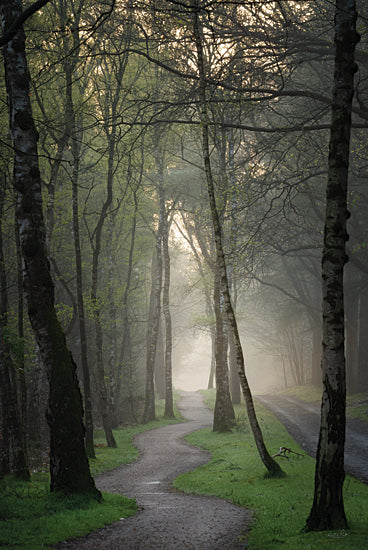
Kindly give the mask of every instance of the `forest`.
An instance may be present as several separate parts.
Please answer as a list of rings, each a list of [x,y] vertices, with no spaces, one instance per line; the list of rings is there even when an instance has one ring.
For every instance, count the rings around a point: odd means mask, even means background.
[[[103,429],[106,447],[116,448],[115,428],[156,420],[155,397],[164,399],[164,418],[174,418],[174,390],[217,389],[212,430],[230,433],[236,422],[234,407],[244,400],[261,460],[272,475],[282,471],[265,449],[255,414],[252,394],[284,390],[292,386],[312,385],[323,391],[319,461],[332,439],[342,445],[332,490],[335,505],[324,524],[321,518],[329,503],[316,501],[308,521],[311,529],[345,525],[342,501],[345,396],[368,391],[368,204],[367,199],[368,59],[367,4],[362,0],[294,0],[37,0],[0,0],[3,60],[0,81],[0,332],[0,479],[11,473],[28,480],[29,472],[47,466],[51,476],[51,491],[88,492],[100,499],[87,463],[95,457],[94,430]],[[319,471],[322,495],[327,490]]]

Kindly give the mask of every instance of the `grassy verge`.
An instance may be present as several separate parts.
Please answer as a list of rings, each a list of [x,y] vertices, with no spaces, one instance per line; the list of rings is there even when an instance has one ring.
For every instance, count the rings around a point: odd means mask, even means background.
[[[44,549],[69,538],[75,538],[134,514],[138,510],[135,501],[120,495],[103,494],[103,501],[98,503],[81,496],[69,498],[49,492],[49,477],[47,472],[39,472],[32,476],[31,482],[20,482],[10,478],[6,478],[0,482],[0,545],[13,550],[35,550]],[[96,432],[96,458],[90,461],[92,474],[96,475],[132,461],[138,457],[138,450],[131,444],[135,434],[181,420],[178,414],[175,420],[163,419],[164,401],[158,401],[156,406],[157,422],[113,431],[118,445],[118,449],[110,449],[105,446],[105,441],[101,432]]]
[[[192,472],[179,476],[175,482],[176,487],[186,492],[206,494],[227,499],[238,505],[254,510],[255,519],[248,537],[248,548],[254,550],[294,550],[299,549],[322,550],[356,550],[368,548],[368,487],[349,476],[345,483],[345,506],[350,528],[346,531],[300,534],[312,505],[314,482],[314,460],[307,456],[301,457],[296,456],[281,462],[283,468],[287,475],[286,479],[265,479],[265,470],[260,460],[244,414],[243,406],[236,411],[240,420],[238,431],[228,434],[215,434],[209,428],[189,435],[187,439],[190,443],[211,451],[212,461]],[[257,405],[257,413],[268,448],[271,453],[276,453],[281,445],[300,453],[304,453],[273,415],[260,405]],[[213,398],[211,393],[208,399],[209,404]]]
[[[348,418],[357,418],[368,423],[368,392],[360,393],[347,396],[347,405],[346,412]],[[301,386],[299,387],[294,387],[284,390],[279,394],[292,396],[307,402],[311,402],[320,403],[321,399],[321,390],[312,386]]]

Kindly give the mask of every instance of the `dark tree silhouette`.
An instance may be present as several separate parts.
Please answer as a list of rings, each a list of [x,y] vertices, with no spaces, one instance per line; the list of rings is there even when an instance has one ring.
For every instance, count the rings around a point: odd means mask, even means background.
[[[347,213],[347,190],[352,103],[354,88],[354,74],[357,69],[354,59],[355,44],[360,40],[356,30],[357,13],[354,0],[336,0],[335,27],[335,67],[329,154],[328,178],[326,194],[326,212],[322,261],[323,297],[322,303],[323,313],[323,353],[322,360],[323,382],[323,393],[321,411],[321,421],[316,464],[314,502],[306,524],[306,530],[320,530],[346,528],[347,524],[343,501],[345,425],[346,390],[344,330],[344,303],[343,280],[344,266],[348,259],[345,250],[345,244],[348,239],[346,228]]]
[[[20,229],[20,235],[24,267],[23,272],[23,281],[29,316],[33,331],[48,375],[50,387],[48,418],[50,429],[50,460],[51,490],[69,493],[86,492],[98,500],[101,496],[91,476],[84,444],[83,410],[81,396],[76,375],[76,366],[66,344],[65,335],[57,318],[54,305],[54,287],[50,272],[46,251],[45,227],[42,208],[41,179],[39,167],[37,145],[38,136],[34,123],[30,102],[29,85],[30,79],[25,51],[25,34],[21,26],[18,31],[3,49],[11,136],[14,149],[14,185],[18,194],[17,217]],[[22,15],[21,0],[0,0],[0,11],[4,35]]]

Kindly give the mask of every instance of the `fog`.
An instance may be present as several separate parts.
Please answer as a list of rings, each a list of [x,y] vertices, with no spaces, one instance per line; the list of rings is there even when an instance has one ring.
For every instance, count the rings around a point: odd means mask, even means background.
[[[188,330],[186,334],[182,337],[175,347],[173,355],[173,383],[175,388],[190,391],[207,388],[210,371],[211,359],[211,341],[209,335],[202,333],[194,335],[192,331]]]
[[[204,295],[200,280],[190,252],[181,239],[176,235],[175,243],[176,249],[172,256],[172,267],[171,274],[172,280],[171,303],[173,322],[173,384],[175,388],[187,391],[194,391],[207,388],[209,379],[211,363],[211,341],[208,323],[205,313],[206,309]],[[252,393],[262,394],[283,389],[284,385],[281,358],[277,355],[270,355],[265,345],[256,337],[252,336],[252,329],[256,325],[254,313],[251,317],[247,316],[247,310],[251,307],[244,301],[240,301],[238,306],[241,319],[238,326],[242,342],[246,368],[246,374]],[[262,326],[263,334],[267,334],[267,328]]]
[[[210,371],[211,359],[211,343],[209,335],[202,333],[196,333],[188,329],[176,344],[173,355],[173,383],[175,388],[187,391],[194,391],[207,388]],[[267,393],[282,389],[282,374],[280,361],[263,353],[255,347],[255,343],[250,340],[246,343],[243,343],[246,362],[246,372],[249,383],[253,392],[259,394]]]

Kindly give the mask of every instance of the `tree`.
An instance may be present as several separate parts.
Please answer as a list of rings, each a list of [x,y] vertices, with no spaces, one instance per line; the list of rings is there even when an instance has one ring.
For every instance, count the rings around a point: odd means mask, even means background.
[[[321,420],[316,463],[314,499],[312,508],[306,523],[306,530],[342,529],[347,527],[343,501],[345,425],[346,389],[344,331],[344,298],[343,281],[344,267],[348,259],[345,250],[345,244],[348,239],[346,224],[348,215],[347,206],[347,191],[352,102],[354,90],[354,75],[357,69],[354,59],[354,51],[359,38],[356,28],[357,14],[354,0],[336,0],[335,25],[335,66],[329,152],[328,177],[326,192],[326,207],[322,264],[323,296],[322,302],[323,312],[323,354],[322,358],[323,390],[321,410]]]
[[[6,188],[6,178],[5,173],[1,171],[0,176],[0,343],[0,388],[1,416],[2,423],[1,428],[2,436],[0,450],[0,478],[7,474],[12,473],[21,479],[28,480],[29,476],[25,440],[22,436],[22,426],[18,409],[15,370],[11,350],[11,337],[8,322],[8,308],[7,283],[3,249],[3,231],[2,227],[3,211]]]
[[[222,234],[216,202],[214,185],[211,167],[209,141],[209,131],[207,107],[206,80],[202,35],[202,29],[200,19],[201,6],[199,0],[192,0],[192,7],[193,33],[196,47],[199,78],[199,89],[201,116],[202,138],[203,157],[213,226],[216,252],[216,263],[220,272],[221,282],[226,312],[234,340],[236,352],[238,371],[251,427],[259,454],[270,475],[284,475],[282,470],[278,464],[267,451],[259,424],[256,416],[252,397],[245,373],[244,360],[237,324],[231,301],[225,259],[222,242]]]
[[[51,278],[46,251],[45,227],[42,209],[41,180],[38,158],[37,145],[38,136],[34,123],[30,102],[29,85],[30,79],[25,50],[25,34],[22,27],[18,31],[3,49],[3,55],[6,74],[6,86],[8,97],[10,131],[14,149],[14,169],[13,182],[18,195],[17,219],[19,224],[24,268],[24,289],[27,300],[29,317],[47,372],[50,386],[48,420],[50,428],[50,458],[51,490],[71,494],[81,492],[89,493],[93,498],[100,499],[100,493],[96,488],[90,473],[84,442],[83,410],[81,396],[76,375],[76,366],[66,344],[65,336],[56,315],[54,304],[54,286]],[[23,14],[20,0],[1,0],[0,5],[3,33],[7,32],[18,18]]]

